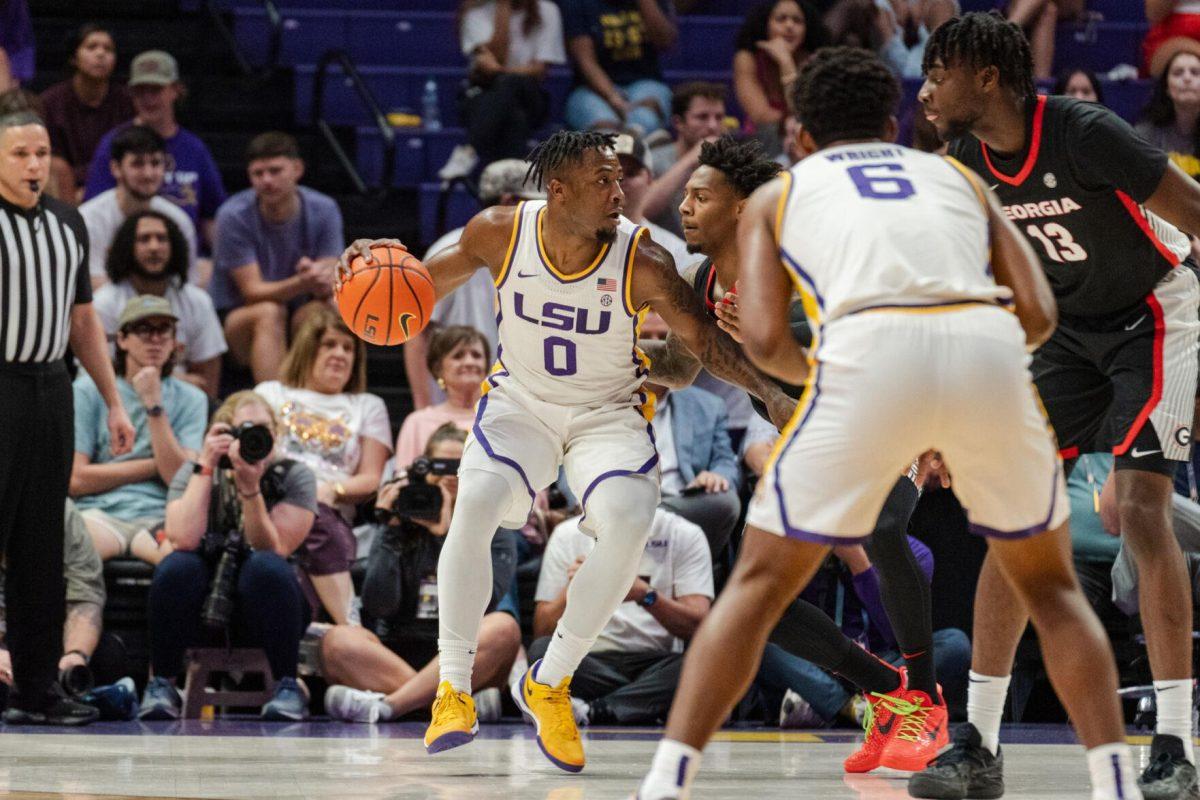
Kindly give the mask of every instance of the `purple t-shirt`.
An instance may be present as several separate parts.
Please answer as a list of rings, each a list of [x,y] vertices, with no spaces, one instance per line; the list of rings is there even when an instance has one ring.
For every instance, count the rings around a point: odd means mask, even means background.
[[[263,218],[257,207],[256,196],[251,188],[232,195],[218,211],[213,258],[214,270],[209,290],[218,312],[242,306],[243,300],[230,275],[231,271],[256,262],[265,281],[283,280],[295,274],[295,266],[301,257],[316,259],[340,256],[345,246],[341,212],[333,199],[315,190],[301,186],[299,190],[301,200],[299,213],[283,223],[271,223]],[[297,305],[306,299],[302,297],[292,301]]]
[[[180,126],[174,136],[166,140],[168,161],[165,179],[159,194],[175,203],[191,217],[199,234],[202,220],[214,218],[218,209],[226,197],[220,173],[209,151],[198,136]],[[111,144],[114,137],[132,123],[126,123],[109,131],[99,142],[88,169],[84,200],[90,199],[116,185],[109,168]]]

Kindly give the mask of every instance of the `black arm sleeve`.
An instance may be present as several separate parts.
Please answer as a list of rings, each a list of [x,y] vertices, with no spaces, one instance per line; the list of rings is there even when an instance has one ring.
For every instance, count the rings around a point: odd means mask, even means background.
[[[1070,104],[1067,115],[1068,145],[1066,149],[1074,175],[1084,187],[1100,189],[1112,188],[1123,192],[1139,203],[1145,202],[1157,189],[1167,169],[1168,157],[1163,151],[1147,142],[1127,123],[1113,112],[1099,105],[1077,101]]]

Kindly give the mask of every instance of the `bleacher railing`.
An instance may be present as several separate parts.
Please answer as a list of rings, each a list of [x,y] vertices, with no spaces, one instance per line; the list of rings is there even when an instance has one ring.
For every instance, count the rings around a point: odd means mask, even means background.
[[[382,172],[379,186],[374,188],[381,193],[391,188],[395,167],[396,140],[394,131],[376,99],[349,55],[341,49],[331,49],[324,53],[316,68],[311,106],[311,124],[318,131],[329,146],[359,194],[366,194],[372,191],[336,136],[323,111],[326,78],[330,66],[336,62],[341,68],[345,80],[349,82],[367,110],[380,136],[384,146]]]
[[[283,32],[283,18],[274,0],[259,0],[266,15],[269,32],[266,62],[260,66],[256,66],[246,55],[233,32],[226,23],[224,13],[213,0],[204,0],[203,4],[211,19],[214,26],[232,53],[239,69],[246,76],[264,78],[273,75],[278,66]]]

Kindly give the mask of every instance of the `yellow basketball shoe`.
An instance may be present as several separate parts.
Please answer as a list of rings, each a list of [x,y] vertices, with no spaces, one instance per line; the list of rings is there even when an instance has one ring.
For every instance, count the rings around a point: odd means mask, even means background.
[[[544,755],[556,766],[568,772],[580,772],[585,764],[583,748],[572,708],[569,688],[571,677],[564,678],[557,687],[546,686],[533,679],[541,662],[539,658],[511,688],[512,696],[524,715],[536,728],[538,744]]]
[[[441,681],[432,710],[432,719],[424,737],[424,743],[429,754],[433,754],[466,744],[473,740],[478,732],[479,728],[473,699],[469,693],[456,691],[449,681]]]

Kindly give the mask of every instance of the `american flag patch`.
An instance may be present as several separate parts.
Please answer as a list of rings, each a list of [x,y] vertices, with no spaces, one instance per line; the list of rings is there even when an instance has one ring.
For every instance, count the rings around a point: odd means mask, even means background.
[[[599,278],[597,281],[597,290],[603,292],[613,292],[617,291],[617,283],[615,279],[611,278]]]

